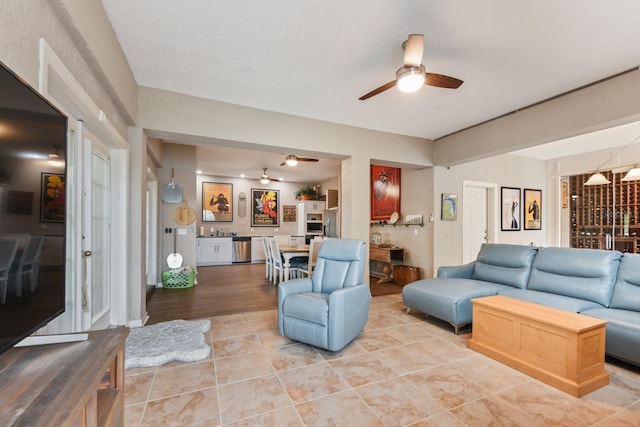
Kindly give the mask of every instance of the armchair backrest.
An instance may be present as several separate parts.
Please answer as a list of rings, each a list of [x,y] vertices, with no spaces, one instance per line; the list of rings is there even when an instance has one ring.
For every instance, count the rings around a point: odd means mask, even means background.
[[[363,283],[365,264],[367,260],[364,240],[352,239],[326,239],[323,243],[319,251],[313,275],[311,277],[314,292],[330,293],[334,291],[342,288],[355,286]]]

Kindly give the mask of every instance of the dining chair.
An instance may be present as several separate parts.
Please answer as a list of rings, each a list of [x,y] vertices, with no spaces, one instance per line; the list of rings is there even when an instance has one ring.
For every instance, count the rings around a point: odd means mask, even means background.
[[[14,237],[2,237],[0,240],[0,303],[4,304],[6,300],[6,296],[10,271],[12,265],[18,248],[19,239]]]
[[[272,258],[272,283],[277,284],[283,282],[284,276],[284,263],[283,258],[279,249],[278,242],[275,237],[271,237],[267,238],[264,238],[268,240],[269,247]]]
[[[262,241],[263,245],[263,249],[265,254],[265,276],[268,281],[273,281],[273,263],[272,256],[269,243],[268,241],[268,237],[263,237]]]
[[[323,242],[323,238],[315,238],[310,241],[309,246],[309,254],[307,263],[301,264],[298,268],[299,272],[307,276],[311,276],[315,265],[317,260],[318,252],[320,249]]]
[[[15,276],[15,290],[17,298],[22,296],[22,288],[24,275],[29,277],[30,292],[33,292],[37,286],[40,264],[41,260],[40,259],[42,247],[45,240],[44,236],[31,235],[28,240],[17,264],[16,270],[11,272],[11,276]]]

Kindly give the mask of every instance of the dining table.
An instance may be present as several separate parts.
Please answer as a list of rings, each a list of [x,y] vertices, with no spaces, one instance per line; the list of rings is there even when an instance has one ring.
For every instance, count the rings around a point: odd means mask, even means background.
[[[298,244],[294,245],[279,245],[279,249],[284,259],[284,277],[287,281],[290,277],[290,261],[292,257],[299,256],[309,256],[309,251],[310,245],[306,244]]]

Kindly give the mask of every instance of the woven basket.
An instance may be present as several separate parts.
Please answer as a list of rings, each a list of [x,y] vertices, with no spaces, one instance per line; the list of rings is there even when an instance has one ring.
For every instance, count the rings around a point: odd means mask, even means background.
[[[194,286],[195,278],[195,273],[196,272],[192,271],[188,273],[183,272],[179,273],[174,273],[171,271],[163,271],[162,274],[162,282],[164,288],[173,289],[180,289],[189,288]]]

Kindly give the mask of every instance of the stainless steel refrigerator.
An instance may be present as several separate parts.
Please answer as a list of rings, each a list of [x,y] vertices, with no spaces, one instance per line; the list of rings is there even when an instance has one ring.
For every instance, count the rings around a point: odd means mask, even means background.
[[[339,214],[337,209],[332,209],[328,210],[324,210],[323,215],[323,233],[325,237],[332,237],[336,238],[340,237]]]

